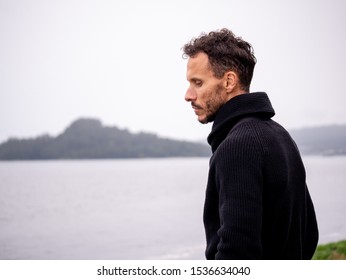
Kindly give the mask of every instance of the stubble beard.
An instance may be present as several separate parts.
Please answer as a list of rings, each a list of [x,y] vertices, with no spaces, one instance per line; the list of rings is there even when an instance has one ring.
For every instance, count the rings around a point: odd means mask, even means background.
[[[216,115],[220,108],[223,106],[224,102],[221,95],[222,87],[221,85],[218,85],[217,84],[214,95],[213,93],[209,94],[212,96],[206,103],[206,107],[205,109],[206,113],[206,117],[203,119],[199,120],[200,123],[205,124],[209,123],[214,121]]]

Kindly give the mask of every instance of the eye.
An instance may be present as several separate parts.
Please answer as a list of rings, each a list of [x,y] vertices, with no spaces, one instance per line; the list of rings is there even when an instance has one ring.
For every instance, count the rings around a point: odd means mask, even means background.
[[[195,80],[194,82],[197,87],[201,87],[203,83],[201,83],[203,82],[199,80]]]

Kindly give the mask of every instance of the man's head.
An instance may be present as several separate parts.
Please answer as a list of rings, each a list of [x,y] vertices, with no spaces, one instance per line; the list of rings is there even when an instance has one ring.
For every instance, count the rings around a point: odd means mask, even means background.
[[[222,105],[235,96],[249,91],[251,81],[256,60],[251,45],[240,38],[235,36],[232,32],[226,29],[222,30],[203,34],[199,37],[194,39],[183,47],[184,57],[188,58],[187,69],[187,79],[190,84],[185,96],[185,100],[191,103],[193,108],[198,116],[198,120],[202,123],[207,123],[213,120],[216,113]]]

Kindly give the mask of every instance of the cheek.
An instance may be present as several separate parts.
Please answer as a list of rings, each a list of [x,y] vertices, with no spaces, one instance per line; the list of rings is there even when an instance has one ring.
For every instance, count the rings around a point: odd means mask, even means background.
[[[212,114],[216,112],[224,103],[224,102],[220,88],[218,88],[213,91],[210,91],[209,93],[209,97],[206,102],[206,110],[210,113]]]
[[[211,89],[207,88],[208,89],[204,89],[200,91],[199,96],[199,100],[201,104],[207,105],[209,102],[213,97],[213,91]]]

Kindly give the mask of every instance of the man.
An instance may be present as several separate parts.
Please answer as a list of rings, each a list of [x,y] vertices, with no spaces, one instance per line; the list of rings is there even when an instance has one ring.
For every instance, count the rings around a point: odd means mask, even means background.
[[[189,85],[184,99],[189,102],[201,123],[214,122],[208,141],[213,153],[211,158],[204,210],[204,223],[207,243],[206,252],[206,259],[311,259],[317,246],[318,238],[318,231],[314,208],[306,185],[305,170],[298,150],[294,142],[286,130],[271,119],[275,114],[267,94],[262,92],[249,93],[250,85],[256,60],[251,45],[235,35],[227,29],[203,34],[183,47],[184,57],[188,58],[187,67],[187,78]]]

